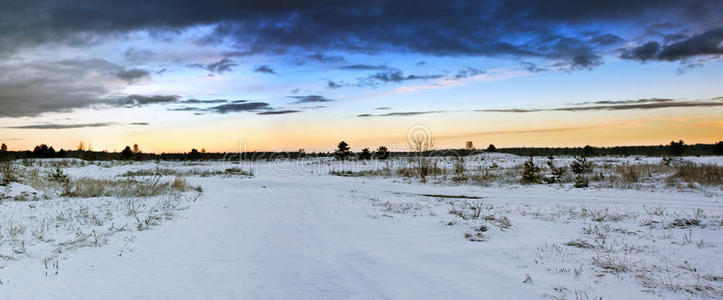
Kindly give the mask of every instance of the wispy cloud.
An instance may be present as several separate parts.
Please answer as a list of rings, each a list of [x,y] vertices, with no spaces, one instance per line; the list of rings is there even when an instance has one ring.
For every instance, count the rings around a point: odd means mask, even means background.
[[[289,96],[287,97],[294,99],[298,99],[292,103],[295,103],[293,104],[312,103],[317,103],[332,102],[336,100],[326,98],[322,96],[318,95],[307,95],[305,96]]]
[[[43,124],[25,125],[5,127],[3,128],[14,129],[67,129],[84,128],[88,128],[105,127],[114,125],[114,123],[97,123],[75,124],[58,124],[46,123],[48,124]]]

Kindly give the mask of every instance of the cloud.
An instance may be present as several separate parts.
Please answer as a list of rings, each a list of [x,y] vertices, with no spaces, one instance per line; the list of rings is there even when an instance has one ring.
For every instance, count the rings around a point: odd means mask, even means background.
[[[717,27],[701,33],[683,37],[685,35],[677,34],[671,38],[671,35],[666,35],[665,39],[672,42],[662,45],[656,41],[651,41],[637,47],[628,48],[623,50],[620,56],[621,58],[642,61],[653,60],[672,61],[685,60],[692,57],[711,55],[719,55],[723,54],[723,27]]]
[[[127,84],[125,79],[136,78],[137,74],[128,76],[124,79],[119,78],[118,74],[126,71],[125,67],[100,59],[78,60],[65,60],[50,61],[41,60],[23,63],[0,62],[0,113],[0,117],[11,117],[34,116],[49,112],[66,112],[74,109],[106,104],[110,104],[115,99],[110,95],[120,93]]]
[[[600,104],[631,104],[636,103],[634,104],[647,103],[658,103],[671,102],[675,101],[674,99],[652,98],[644,98],[646,99],[626,100],[607,100],[587,102],[575,103],[575,105],[579,105]]]
[[[383,117],[404,116],[413,116],[431,114],[444,113],[448,111],[410,111],[408,112],[397,112],[381,114],[374,115],[372,114],[360,114],[355,117]]]
[[[530,62],[523,61],[520,63],[523,69],[531,73],[537,73],[546,71],[546,69],[541,67],[539,67],[535,64]]]
[[[136,80],[146,78],[150,76],[150,74],[148,71],[141,69],[129,69],[127,70],[123,70],[115,74],[118,76],[118,77],[128,82],[133,82]]]
[[[225,57],[220,60],[216,62],[205,64],[196,63],[187,65],[190,67],[206,69],[207,70],[218,74],[222,74],[231,70],[238,65],[236,62],[229,58]]]
[[[251,111],[268,110],[272,107],[267,103],[263,102],[246,102],[244,103],[238,103],[226,104],[212,107],[204,110],[222,114],[237,112]]]
[[[652,41],[644,44],[640,46],[624,50],[620,57],[626,59],[630,59],[644,61],[656,59],[661,49],[661,45],[656,41]]]
[[[599,45],[604,46],[608,46],[620,43],[624,41],[624,39],[617,35],[608,33],[604,33],[606,34],[597,34],[590,38],[590,41]]]
[[[254,69],[255,72],[264,73],[274,74],[276,73],[270,66],[266,65],[261,65],[263,66],[259,66]]]
[[[576,103],[575,106],[552,108],[523,109],[519,108],[499,109],[462,110],[450,111],[445,111],[441,110],[431,111],[421,111],[399,112],[380,114],[360,114],[355,117],[379,117],[402,116],[415,116],[419,115],[443,113],[464,112],[485,112],[508,113],[523,113],[540,112],[563,111],[573,112],[590,111],[606,111],[629,110],[659,109],[666,108],[701,107],[716,107],[723,106],[723,97],[713,98],[713,99],[698,101],[678,101],[670,99],[653,98],[633,100],[607,101],[600,101]]]
[[[338,69],[347,70],[394,70],[398,70],[385,65],[370,65],[360,64],[356,64],[354,65],[349,65],[341,67]]]
[[[211,104],[224,103],[228,102],[228,100],[220,99],[204,100],[194,99],[186,99],[188,100],[178,101],[178,103],[189,104]],[[234,100],[237,101],[247,101],[245,100]]]
[[[380,84],[391,83],[396,83],[413,80],[419,80],[436,79],[444,77],[438,74],[426,75],[404,75],[402,71],[387,71],[385,72],[379,72],[368,76],[359,80],[359,86],[376,86]]]
[[[497,109],[475,110],[479,112],[497,112],[520,113],[524,113],[546,111],[567,111],[571,112],[588,111],[607,111],[630,110],[660,109],[665,108],[700,107],[716,107],[723,106],[723,101],[714,99],[699,101],[675,101],[671,99],[662,99],[653,98],[649,99],[630,100],[616,101],[608,101],[586,102],[580,104],[597,104],[590,106],[576,106],[541,109]]]
[[[288,97],[293,99],[297,99],[297,101],[293,102],[294,104],[309,103],[315,103],[332,102],[336,100],[329,99],[319,95],[307,95],[305,96],[288,96]]]
[[[131,122],[133,123],[129,123],[129,125],[140,126],[147,126],[151,124],[147,122]]]
[[[572,68],[590,68],[602,63],[600,48],[615,42],[616,32],[601,32],[591,39],[584,29],[604,25],[623,33],[639,32],[663,19],[670,23],[684,24],[690,28],[708,29],[709,24],[719,24],[722,2],[702,0],[677,1],[673,0],[651,1],[594,0],[577,3],[537,0],[507,1],[480,1],[450,0],[441,5],[436,1],[305,1],[273,1],[261,3],[252,1],[213,1],[200,8],[195,1],[179,0],[170,5],[166,2],[126,1],[121,4],[108,0],[93,1],[69,8],[66,3],[49,0],[33,1],[12,1],[4,3],[0,18],[0,53],[13,53],[21,49],[43,45],[65,45],[81,47],[124,38],[135,32],[146,32],[160,40],[176,38],[190,29],[205,26],[213,29],[211,33],[199,39],[197,43],[232,45],[236,55],[304,53],[350,52],[368,54],[384,52],[409,53],[438,56],[490,56],[528,58],[543,58],[567,64]],[[696,53],[709,53],[711,48],[691,40],[691,44],[671,48],[667,58],[684,57]],[[216,73],[226,72],[221,68],[214,68]]]
[[[344,85],[341,84],[330,80],[327,84],[327,88],[331,89],[335,89],[340,88]]]
[[[320,53],[316,53],[314,54],[306,55],[303,60],[300,60],[296,63],[299,65],[303,65],[307,63],[307,62],[330,63],[339,63],[344,62],[346,61],[344,57],[337,55],[327,55]]]
[[[474,76],[487,73],[486,72],[486,71],[479,69],[471,67],[465,67],[465,68],[458,70],[457,74],[453,77],[456,79],[460,79]]]
[[[114,123],[98,123],[76,124],[54,124],[48,123],[50,124],[46,124],[26,125],[5,127],[3,128],[16,129],[65,129],[86,128],[106,127],[109,126],[114,125]]]
[[[373,109],[377,110],[388,110],[392,108],[390,107],[377,107]]]
[[[297,113],[301,111],[295,110],[274,110],[272,111],[267,111],[259,112],[256,114],[261,115],[277,115],[284,114]]]
[[[173,95],[154,95],[150,96],[144,95],[130,95],[121,97],[110,103],[115,106],[132,107],[139,107],[154,104],[164,104],[173,103],[179,100],[181,96]]]

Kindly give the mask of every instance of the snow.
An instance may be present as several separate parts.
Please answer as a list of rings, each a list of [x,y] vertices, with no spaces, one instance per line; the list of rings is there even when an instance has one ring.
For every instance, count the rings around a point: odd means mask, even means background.
[[[485,187],[468,184],[424,183],[396,178],[331,176],[329,170],[373,168],[372,164],[359,162],[340,163],[322,159],[311,161],[276,161],[240,165],[244,169],[253,169],[254,177],[234,176],[186,177],[190,184],[203,186],[203,193],[196,201],[182,200],[183,209],[175,210],[175,216],[147,230],[138,231],[115,199],[42,199],[30,202],[4,201],[0,205],[0,234],[11,221],[31,227],[44,216],[85,205],[92,211],[110,211],[118,227],[129,222],[131,229],[107,236],[105,243],[68,249],[56,255],[27,233],[27,252],[7,261],[0,258],[0,299],[176,299],[317,298],[468,299],[491,298],[526,299],[549,297],[578,299],[611,298],[723,298],[723,209],[719,187],[684,191],[670,188],[661,190],[592,188],[576,189],[554,185],[494,185]],[[72,177],[115,178],[131,170],[162,168],[223,170],[236,164],[220,162],[189,164],[172,162],[71,166],[64,171]],[[485,157],[483,162],[510,168],[526,158],[497,154]],[[619,272],[596,265],[594,260],[620,263],[629,270]],[[14,182],[7,189],[12,196],[34,189]],[[698,219],[700,226],[672,226],[676,219]],[[75,221],[74,225],[89,231],[109,227]],[[475,234],[484,225],[481,241],[466,240],[465,233]],[[564,245],[571,241],[583,241],[596,248],[590,249]],[[162,202],[162,197],[133,200],[152,206]],[[719,164],[721,157],[685,159]],[[48,230],[49,238],[62,239],[61,231]],[[635,164],[635,158],[595,158],[617,160]],[[639,160],[658,164],[660,158],[643,158]],[[480,209],[479,216],[473,217],[475,207]],[[509,219],[509,229],[502,222]]]

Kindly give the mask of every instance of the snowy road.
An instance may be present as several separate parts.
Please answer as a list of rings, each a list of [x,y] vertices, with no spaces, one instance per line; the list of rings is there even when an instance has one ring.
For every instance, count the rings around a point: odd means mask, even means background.
[[[653,194],[634,191],[620,194],[590,191],[579,193],[565,192],[547,193],[536,190],[520,189],[513,193],[506,189],[471,187],[446,187],[397,183],[389,179],[348,178],[324,175],[277,176],[267,170],[260,170],[255,178],[195,178],[204,188],[204,196],[174,220],[148,231],[138,232],[132,242],[116,241],[100,248],[81,248],[61,256],[58,276],[45,276],[43,263],[33,259],[10,265],[0,273],[11,274],[0,288],[0,299],[206,299],[293,298],[312,299],[443,298],[450,299],[487,298],[528,299],[542,297],[554,282],[566,283],[567,277],[543,276],[544,268],[531,263],[535,250],[548,241],[563,242],[578,234],[581,227],[555,223],[527,223],[522,219],[512,219],[516,229],[505,234],[515,243],[502,242],[495,236],[490,243],[474,243],[463,239],[464,226],[446,226],[449,214],[433,217],[381,216],[369,202],[376,197],[410,197],[403,194],[424,192],[481,195],[494,201],[514,201],[552,207],[562,204],[578,205],[592,203],[640,209],[643,204],[668,204],[672,207],[696,205],[720,211],[720,203],[697,195],[680,204],[675,195]],[[615,288],[606,291],[607,296],[625,297],[627,290],[640,290],[636,283],[615,279]],[[522,284],[527,272],[546,278],[535,277],[536,284]],[[650,294],[638,294],[637,298],[658,298]],[[546,198],[557,198],[557,203],[541,201]]]
[[[424,222],[393,224],[370,218],[368,205],[350,197],[350,191],[357,188],[358,181],[336,177],[299,176],[293,178],[262,175],[252,180],[214,179],[205,185],[206,195],[184,213],[185,217],[165,224],[151,231],[138,233],[135,241],[128,246],[113,244],[100,248],[79,249],[60,262],[60,274],[49,278],[44,275],[42,264],[20,264],[7,267],[14,275],[0,290],[3,299],[201,299],[280,298],[473,298],[481,295],[512,294],[520,298],[533,295],[531,291],[519,290],[520,278],[507,278],[480,268],[479,262],[470,261],[444,250],[451,246],[462,252],[476,250],[460,236],[447,232],[437,223]],[[27,288],[33,282],[43,282],[41,287]]]

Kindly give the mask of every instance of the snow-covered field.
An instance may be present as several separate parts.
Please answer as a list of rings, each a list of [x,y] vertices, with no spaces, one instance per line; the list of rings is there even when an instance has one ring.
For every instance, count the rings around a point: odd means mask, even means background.
[[[464,160],[464,181],[452,171],[444,171],[421,182],[418,178],[402,176],[398,169],[415,165],[406,158],[382,162],[339,162],[326,159],[261,162],[145,162],[17,161],[10,166],[16,177],[0,189],[0,299],[170,299],[323,298],[526,299],[723,298],[723,188],[719,185],[671,181],[660,158],[596,158],[589,188],[573,188],[569,178],[561,183],[519,185],[520,167],[526,158],[507,155],[488,155]],[[721,165],[722,157],[685,157],[683,161]],[[629,165],[640,165],[633,180],[612,173]],[[454,170],[455,159],[440,159],[434,163],[442,169]],[[555,158],[555,165],[568,165],[573,158]],[[544,165],[547,158],[537,158],[535,164]],[[51,176],[58,170],[69,177]]]

